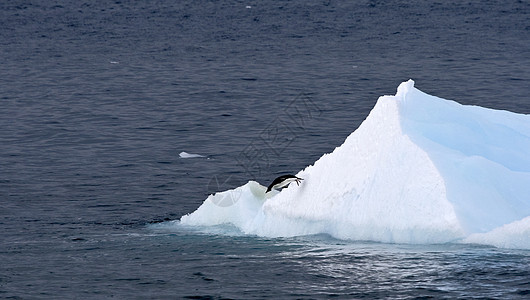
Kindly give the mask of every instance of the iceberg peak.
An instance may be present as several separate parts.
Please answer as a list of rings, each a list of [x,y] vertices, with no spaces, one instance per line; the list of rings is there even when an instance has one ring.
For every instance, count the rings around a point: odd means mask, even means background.
[[[409,91],[410,90],[414,89],[414,86],[415,82],[411,79],[407,80],[409,81],[403,82],[398,86],[397,91],[395,97],[398,99],[404,99],[406,95]]]

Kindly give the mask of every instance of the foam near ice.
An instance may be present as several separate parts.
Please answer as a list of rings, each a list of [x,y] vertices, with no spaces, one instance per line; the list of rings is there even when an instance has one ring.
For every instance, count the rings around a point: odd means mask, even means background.
[[[231,223],[245,233],[273,237],[282,237],[325,233],[341,239],[407,243],[440,243],[460,240],[485,243],[498,246],[515,245],[525,248],[525,244],[493,243],[502,234],[496,233],[506,226],[520,237],[530,241],[530,221],[518,221],[530,216],[530,148],[530,116],[472,106],[466,106],[426,94],[415,88],[413,80],[400,84],[395,96],[382,96],[361,126],[348,137],[342,145],[295,175],[305,179],[300,186],[293,185],[279,193],[265,193],[265,187],[253,181],[235,189],[211,195],[196,211],[181,218],[180,224],[206,226]]]

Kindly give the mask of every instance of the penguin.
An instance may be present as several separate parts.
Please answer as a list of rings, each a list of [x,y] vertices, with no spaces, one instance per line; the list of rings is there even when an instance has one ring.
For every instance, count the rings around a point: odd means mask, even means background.
[[[266,193],[270,192],[273,189],[280,191],[284,188],[288,187],[289,183],[296,182],[298,186],[299,185],[301,180],[304,180],[301,178],[299,178],[293,175],[283,175],[279,177],[273,180],[273,181],[268,187],[266,191]]]

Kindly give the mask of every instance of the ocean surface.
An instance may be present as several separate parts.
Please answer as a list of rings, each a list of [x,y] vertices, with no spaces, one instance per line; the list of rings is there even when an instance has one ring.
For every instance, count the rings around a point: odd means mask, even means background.
[[[522,1],[89,1],[7,0],[0,2],[0,298],[25,299],[238,299],[473,298],[526,299],[530,296],[530,251],[460,244],[409,245],[337,240],[325,235],[272,239],[243,235],[232,227],[194,228],[167,225],[196,209],[209,194],[239,186],[252,179],[266,185],[279,174],[296,173],[339,145],[365,119],[379,96],[393,94],[400,83],[412,77],[421,91],[461,103],[530,114],[530,2]],[[183,152],[205,156],[194,158],[180,158]]]

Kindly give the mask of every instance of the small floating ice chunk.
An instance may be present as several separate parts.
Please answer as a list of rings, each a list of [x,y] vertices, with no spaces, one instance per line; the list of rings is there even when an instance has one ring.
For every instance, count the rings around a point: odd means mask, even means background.
[[[119,64],[119,62],[115,61],[110,61],[110,64]]]
[[[205,157],[205,156],[197,154],[191,154],[186,152],[182,152],[179,154],[180,158],[198,158]]]

